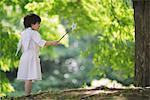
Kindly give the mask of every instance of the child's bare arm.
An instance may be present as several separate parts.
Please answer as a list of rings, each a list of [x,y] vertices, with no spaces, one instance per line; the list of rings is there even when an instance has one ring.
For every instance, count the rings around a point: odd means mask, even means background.
[[[59,41],[46,41],[45,46],[55,46],[59,44]]]

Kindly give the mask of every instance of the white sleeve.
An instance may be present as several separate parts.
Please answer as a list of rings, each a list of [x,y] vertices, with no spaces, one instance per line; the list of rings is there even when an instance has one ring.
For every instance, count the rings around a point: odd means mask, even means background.
[[[46,41],[42,39],[39,33],[40,32],[34,31],[32,35],[32,39],[41,47],[45,47],[44,46],[46,42]]]

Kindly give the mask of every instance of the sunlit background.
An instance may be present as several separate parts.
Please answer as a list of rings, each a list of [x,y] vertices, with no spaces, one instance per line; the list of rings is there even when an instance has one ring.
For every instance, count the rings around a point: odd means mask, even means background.
[[[54,90],[52,91],[73,88],[79,88],[96,87],[102,85],[106,85],[109,87],[117,87],[132,86],[133,81],[134,69],[134,28],[133,11],[132,4],[131,0],[1,0],[0,3],[0,70],[0,96],[19,96],[24,95],[24,85],[23,81],[16,80],[16,76],[19,59],[21,51],[18,56],[15,56],[17,45],[20,37],[19,34],[24,28],[23,25],[23,18],[26,14],[33,13],[37,14],[41,17],[42,21],[40,26],[40,32],[43,39],[48,40],[57,40],[66,33],[66,28],[70,27],[74,21],[77,25],[77,29],[70,34],[65,36],[65,38],[61,40],[61,45],[54,47],[50,47],[42,48],[40,54],[42,70],[43,80],[41,81],[37,81],[33,83],[33,93],[37,93],[41,91]]]

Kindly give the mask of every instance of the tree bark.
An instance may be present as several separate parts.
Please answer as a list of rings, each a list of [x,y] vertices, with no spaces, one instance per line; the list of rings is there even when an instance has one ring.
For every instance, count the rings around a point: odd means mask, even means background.
[[[135,27],[135,85],[138,86],[145,87],[150,86],[150,0],[133,0],[134,13]]]

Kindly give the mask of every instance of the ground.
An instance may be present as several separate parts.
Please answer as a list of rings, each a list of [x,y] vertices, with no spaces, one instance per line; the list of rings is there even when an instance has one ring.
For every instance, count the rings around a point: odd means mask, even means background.
[[[24,96],[20,97],[8,97],[4,99],[13,100],[150,100],[150,88],[125,88],[127,89],[121,88],[109,88],[104,86],[100,86],[102,87],[99,87],[91,89],[68,89],[60,91],[55,92],[53,91],[44,91],[37,94],[34,94],[28,97]]]

